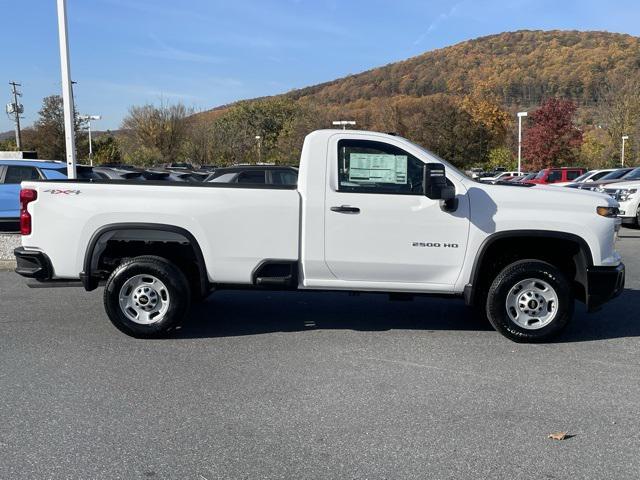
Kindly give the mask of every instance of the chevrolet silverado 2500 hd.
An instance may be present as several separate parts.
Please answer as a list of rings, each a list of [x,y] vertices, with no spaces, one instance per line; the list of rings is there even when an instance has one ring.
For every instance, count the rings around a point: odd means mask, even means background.
[[[219,183],[197,184],[108,180],[23,181],[21,193],[22,246],[15,251],[18,274],[45,282],[81,281],[86,290],[92,290],[105,280],[104,305],[111,322],[125,333],[140,337],[162,336],[182,322],[191,304],[219,288],[247,288],[384,292],[410,295],[429,294],[462,297],[481,312],[500,333],[515,341],[540,341],[555,335],[571,320],[575,298],[593,309],[620,293],[624,284],[624,266],[614,248],[617,202],[604,194],[530,185],[490,185],[473,181],[427,150],[398,136],[362,131],[324,130],[308,134],[303,146],[298,185]]]

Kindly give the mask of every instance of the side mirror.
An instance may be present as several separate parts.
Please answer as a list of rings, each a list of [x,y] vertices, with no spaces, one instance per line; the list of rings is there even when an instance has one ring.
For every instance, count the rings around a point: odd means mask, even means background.
[[[450,211],[457,209],[457,205],[455,188],[447,184],[444,165],[437,163],[429,163],[424,166],[423,179],[424,195],[433,200],[443,200],[443,210]]]
[[[447,200],[451,198],[451,192],[446,190],[454,190],[447,185],[444,165],[437,163],[429,163],[424,165],[423,177],[424,195],[433,200]],[[448,196],[448,198],[444,198],[443,195]],[[452,193],[455,197],[455,192]]]

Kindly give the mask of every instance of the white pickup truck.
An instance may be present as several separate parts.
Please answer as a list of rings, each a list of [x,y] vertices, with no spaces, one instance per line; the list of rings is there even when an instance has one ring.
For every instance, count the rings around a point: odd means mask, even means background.
[[[16,249],[17,273],[44,282],[81,281],[87,291],[105,281],[104,304],[109,318],[122,332],[142,338],[165,335],[185,318],[190,304],[219,289],[237,288],[319,290],[461,297],[485,316],[498,331],[514,341],[542,341],[558,333],[572,318],[575,298],[593,310],[620,293],[624,285],[624,266],[614,247],[618,224],[616,200],[598,193],[529,185],[488,185],[471,180],[454,167],[418,145],[397,136],[365,131],[322,130],[311,133],[305,140],[301,156],[298,185],[200,184],[106,180],[23,182],[21,194],[22,247]]]

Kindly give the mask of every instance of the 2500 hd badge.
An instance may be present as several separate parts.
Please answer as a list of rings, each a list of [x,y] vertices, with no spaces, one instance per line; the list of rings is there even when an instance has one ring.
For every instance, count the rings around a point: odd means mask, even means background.
[[[412,246],[415,247],[441,248],[459,248],[459,245],[456,243],[449,243],[429,242],[412,242]]]

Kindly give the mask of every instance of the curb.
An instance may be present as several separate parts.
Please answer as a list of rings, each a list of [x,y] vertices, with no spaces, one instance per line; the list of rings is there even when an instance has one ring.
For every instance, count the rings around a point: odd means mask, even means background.
[[[0,260],[0,271],[12,271],[16,268],[16,264],[15,260]]]

